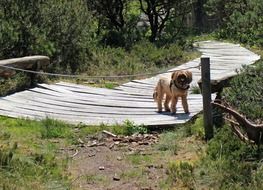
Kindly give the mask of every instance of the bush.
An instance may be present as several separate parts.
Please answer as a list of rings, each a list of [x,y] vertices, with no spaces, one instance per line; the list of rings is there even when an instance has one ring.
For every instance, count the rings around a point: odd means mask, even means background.
[[[187,189],[194,189],[194,177],[193,173],[194,169],[192,164],[187,162],[178,162],[180,163],[174,162],[170,162],[168,166],[167,172],[169,176],[171,182],[175,182],[179,180],[181,180],[183,184],[183,185],[187,187]]]
[[[64,71],[68,67],[71,71],[76,72],[81,64],[85,64],[85,63],[90,55],[89,53],[88,46],[92,33],[91,19],[84,1],[58,0],[49,0],[45,1],[39,0],[16,0],[12,1],[6,0],[2,0],[0,3],[0,18],[1,22],[0,33],[0,59],[32,55],[41,54],[50,56],[54,64],[53,68],[58,67],[62,67]]]
[[[228,88],[224,90],[224,97],[226,100],[228,102],[246,116],[250,119],[255,121],[257,120],[262,121],[263,115],[263,87],[259,84],[263,84],[263,60],[261,60],[254,66],[256,67],[244,67],[239,73],[231,82],[231,88]]]
[[[232,132],[229,126],[225,126],[218,130],[214,138],[209,142],[206,154],[196,166],[194,171],[198,184],[205,184],[206,188],[221,189],[254,189],[253,186],[262,186],[262,181],[260,182],[256,180],[258,176],[262,175],[261,163],[260,165],[257,161],[261,159],[258,154],[257,150],[250,145],[248,145],[240,141]]]
[[[239,0],[235,1],[231,0],[230,1],[218,0],[208,0],[206,4],[208,14],[213,16],[213,18],[217,20],[220,26],[217,35],[220,38],[228,39],[232,39],[240,42],[252,45],[257,45],[263,47],[262,32],[263,26],[263,22],[262,15],[263,5],[261,0],[253,0],[247,1]]]

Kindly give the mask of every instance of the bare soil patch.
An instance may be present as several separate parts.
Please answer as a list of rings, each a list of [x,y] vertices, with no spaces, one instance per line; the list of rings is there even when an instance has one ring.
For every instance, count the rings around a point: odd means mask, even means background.
[[[69,170],[73,178],[73,189],[102,190],[149,190],[168,189],[167,180],[168,176],[167,167],[170,161],[179,160],[194,160],[198,158],[194,140],[189,138],[179,143],[180,147],[177,154],[172,154],[165,151],[157,150],[156,146],[159,143],[160,135],[156,133],[150,134],[135,134],[131,136],[111,136],[104,133],[100,133],[94,136],[90,136],[83,139],[79,139],[79,144],[74,149],[78,151],[72,151],[73,158],[71,164],[70,162]],[[193,148],[185,143],[193,144]],[[172,185],[176,187],[176,183]]]

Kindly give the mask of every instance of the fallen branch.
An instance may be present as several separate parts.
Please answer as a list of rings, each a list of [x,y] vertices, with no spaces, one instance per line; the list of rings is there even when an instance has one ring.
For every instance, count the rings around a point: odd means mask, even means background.
[[[244,142],[247,143],[252,143],[254,144],[255,142],[251,140],[249,140],[247,136],[241,132],[240,126],[239,128],[238,125],[240,125],[236,122],[230,119],[226,118],[223,118],[229,122],[232,130],[237,136],[238,137]]]
[[[239,113],[236,111],[219,103],[215,102],[212,102],[212,106],[213,105],[220,108],[221,109],[226,112],[233,116],[236,120],[237,122],[247,134],[247,138],[257,144],[263,143],[263,139],[261,138],[263,133],[263,124],[256,124],[252,123],[249,121]],[[235,129],[239,135],[240,129],[239,131],[236,127]],[[241,138],[244,138],[244,135],[241,135]],[[232,123],[233,125],[233,122]]]

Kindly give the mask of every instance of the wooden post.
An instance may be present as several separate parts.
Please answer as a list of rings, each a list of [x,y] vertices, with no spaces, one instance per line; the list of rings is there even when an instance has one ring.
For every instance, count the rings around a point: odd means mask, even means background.
[[[205,139],[208,140],[212,138],[213,136],[213,123],[212,112],[211,95],[210,68],[210,58],[206,57],[202,58],[201,59],[201,68],[202,86],[203,105],[203,110],[204,114],[203,114],[205,133]]]

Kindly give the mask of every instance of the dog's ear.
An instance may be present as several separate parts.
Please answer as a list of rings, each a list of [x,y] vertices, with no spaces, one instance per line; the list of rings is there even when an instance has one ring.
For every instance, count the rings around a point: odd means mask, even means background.
[[[186,77],[187,75],[187,80],[189,84],[192,82],[192,72],[190,71],[185,71]]]
[[[171,76],[171,79],[173,79],[175,74],[175,72],[173,72]]]
[[[176,79],[179,71],[174,71],[171,76],[172,81],[173,80]]]

